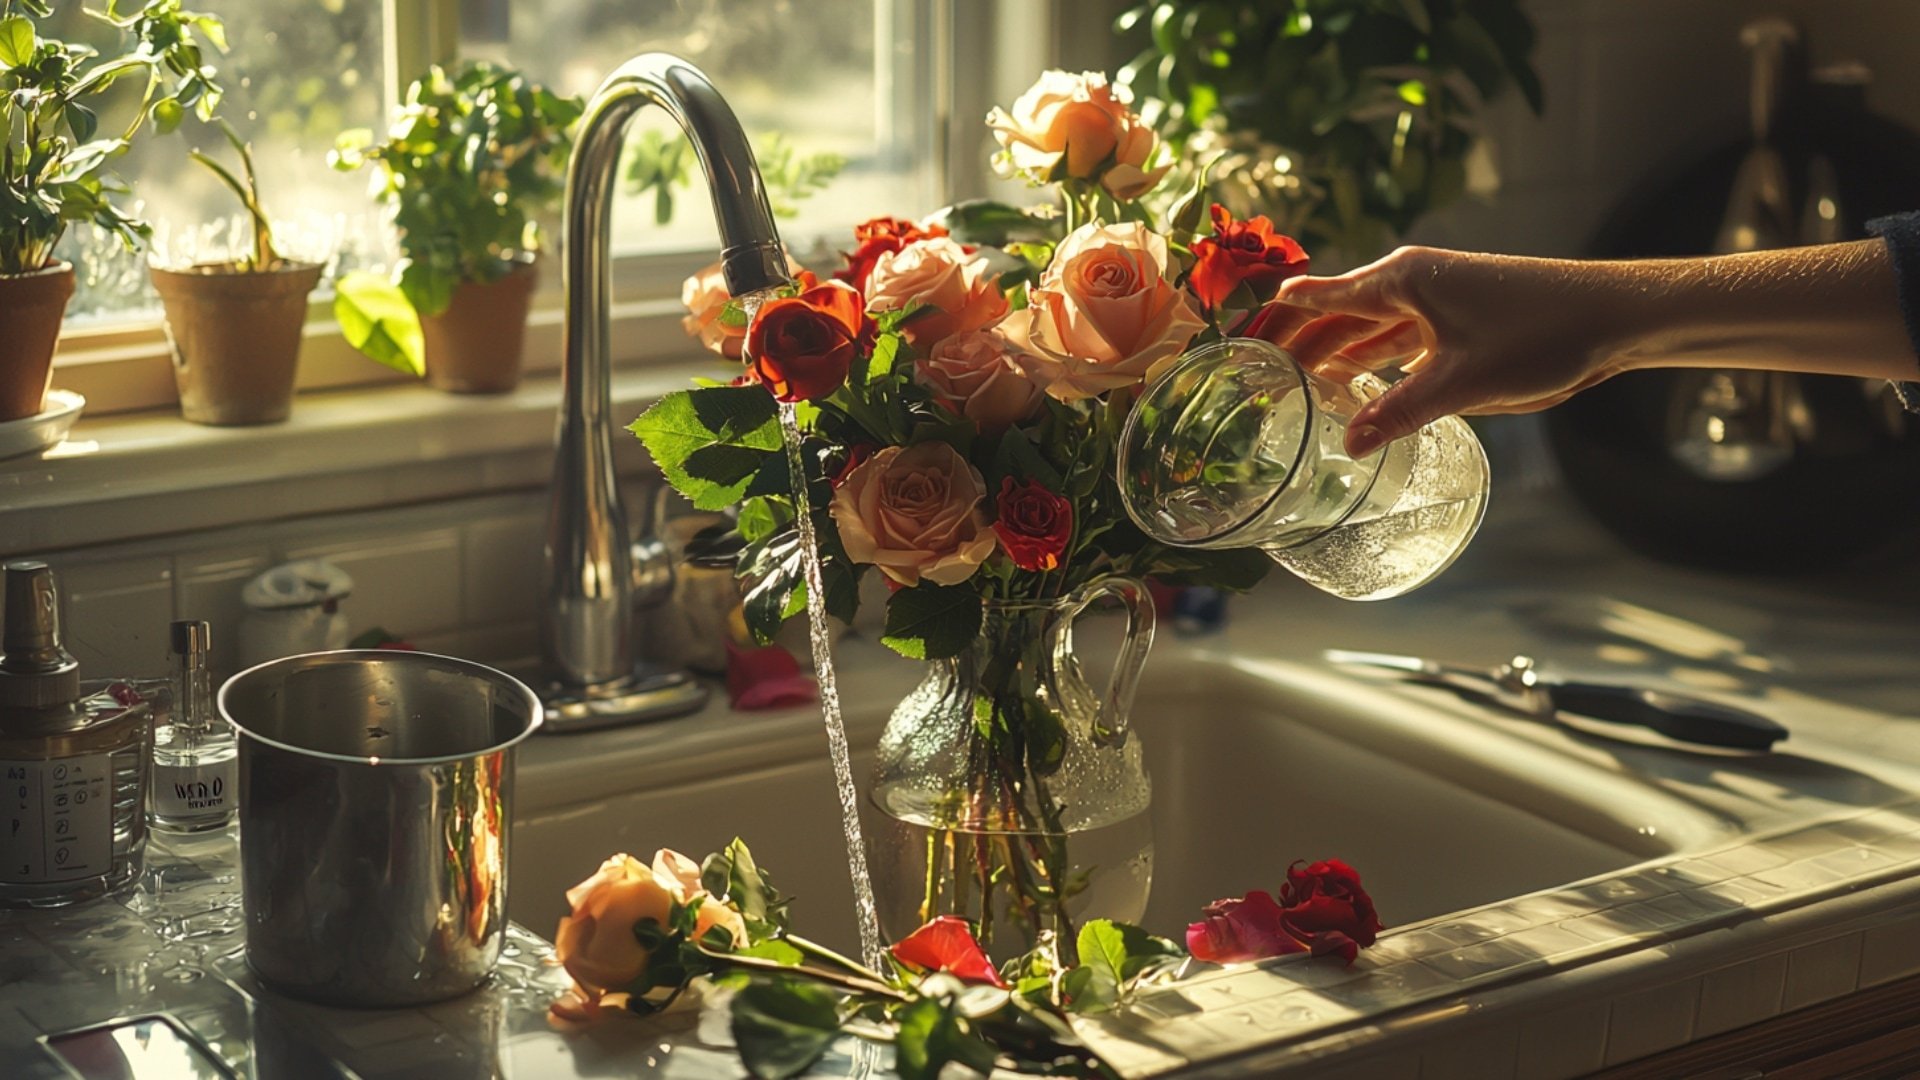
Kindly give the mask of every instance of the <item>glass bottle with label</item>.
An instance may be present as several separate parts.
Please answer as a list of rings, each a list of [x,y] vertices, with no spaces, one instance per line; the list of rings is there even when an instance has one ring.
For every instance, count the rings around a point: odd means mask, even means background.
[[[54,572],[42,562],[17,561],[5,565],[4,629],[0,633],[0,907],[56,907],[108,895],[139,877],[148,834],[144,809],[151,750],[150,712],[144,703],[126,704],[107,693],[82,698],[76,661],[62,646]]]
[[[205,621],[181,620],[170,625],[173,657],[172,708],[154,730],[153,771],[149,817],[154,829],[169,832],[192,833],[225,828],[236,811],[237,747],[232,729],[214,716],[210,673],[209,626]]]

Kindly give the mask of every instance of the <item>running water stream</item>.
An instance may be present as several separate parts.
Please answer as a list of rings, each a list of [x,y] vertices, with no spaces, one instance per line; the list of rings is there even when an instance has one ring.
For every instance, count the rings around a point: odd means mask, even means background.
[[[803,566],[812,655],[841,810],[851,879],[855,894],[863,962],[875,971],[887,971],[886,958],[866,855],[866,846],[860,821],[858,799],[832,659],[824,588],[795,408],[791,403],[780,403],[779,414],[793,490]]]

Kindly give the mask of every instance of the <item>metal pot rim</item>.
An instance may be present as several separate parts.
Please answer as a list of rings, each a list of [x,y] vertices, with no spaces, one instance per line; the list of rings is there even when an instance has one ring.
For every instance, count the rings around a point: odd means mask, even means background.
[[[216,706],[221,717],[244,737],[285,752],[330,762],[373,767],[438,765],[455,763],[495,754],[511,748],[535,733],[544,722],[544,707],[535,693],[520,680],[496,668],[457,657],[419,651],[384,649],[338,649],[297,654],[264,662],[238,672],[222,684],[216,697]],[[227,707],[229,690],[240,680],[264,669],[327,657],[329,661],[369,658],[406,663],[412,658],[437,662],[469,674],[498,681],[513,689],[524,701],[529,719],[525,729],[510,739],[473,751],[429,757],[383,757],[341,754],[311,749],[266,736],[251,730],[233,718]]]

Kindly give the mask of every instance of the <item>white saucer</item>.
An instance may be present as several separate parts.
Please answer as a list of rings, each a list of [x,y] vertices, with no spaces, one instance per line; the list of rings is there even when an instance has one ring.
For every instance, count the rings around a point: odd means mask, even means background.
[[[60,444],[78,418],[85,403],[84,396],[71,391],[52,389],[47,392],[45,409],[37,415],[0,423],[0,459],[38,452]]]

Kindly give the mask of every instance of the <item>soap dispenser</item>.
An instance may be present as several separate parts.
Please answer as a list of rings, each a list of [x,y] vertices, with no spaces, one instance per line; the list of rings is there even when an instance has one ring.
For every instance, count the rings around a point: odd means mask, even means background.
[[[4,566],[4,623],[0,633],[0,907],[57,907],[107,895],[132,882],[142,871],[147,835],[145,807],[152,734],[146,703],[125,704],[106,694],[82,698],[77,662],[62,644],[55,576],[45,563],[18,560]]]

